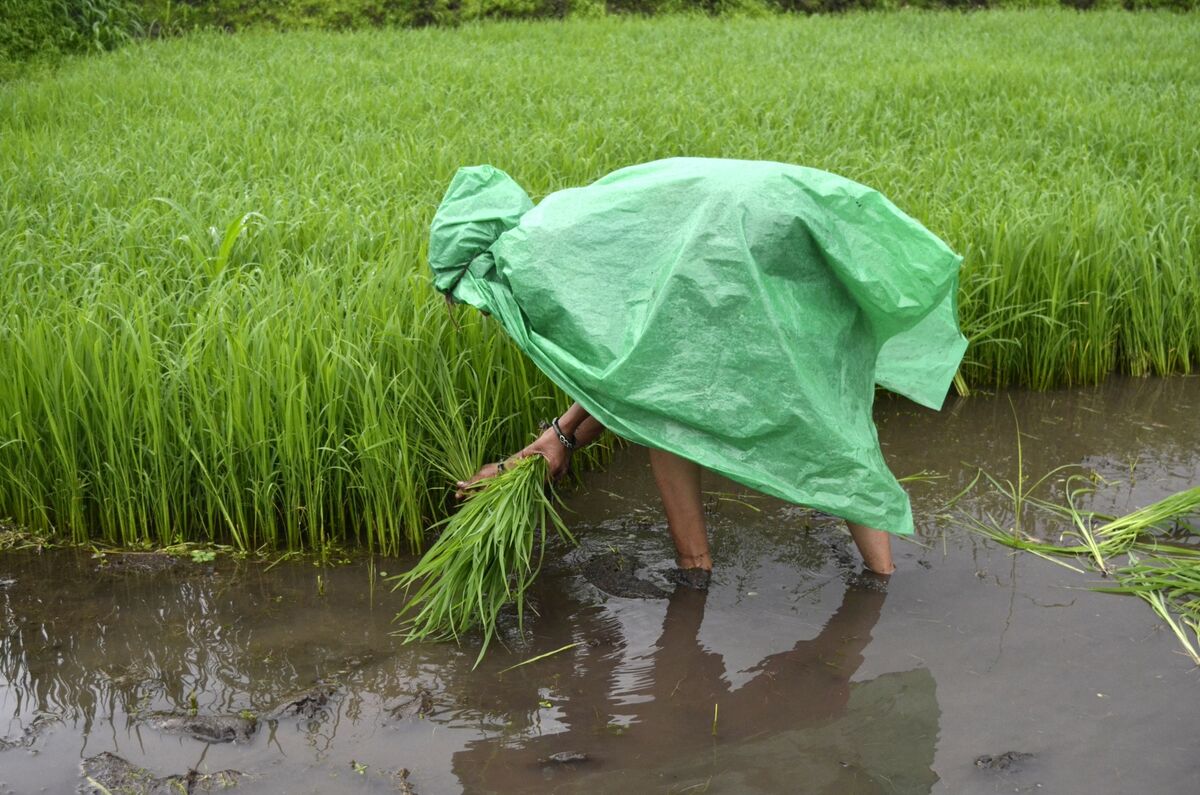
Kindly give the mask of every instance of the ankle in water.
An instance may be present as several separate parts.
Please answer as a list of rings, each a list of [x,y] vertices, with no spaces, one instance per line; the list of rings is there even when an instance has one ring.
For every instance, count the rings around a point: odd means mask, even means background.
[[[707,591],[711,581],[711,569],[697,567],[683,568],[673,568],[667,572],[667,579],[677,586],[682,586],[702,591]]]
[[[682,570],[701,569],[711,572],[713,565],[710,555],[707,553],[699,555],[689,555],[691,556],[678,555],[676,561],[678,568]]]

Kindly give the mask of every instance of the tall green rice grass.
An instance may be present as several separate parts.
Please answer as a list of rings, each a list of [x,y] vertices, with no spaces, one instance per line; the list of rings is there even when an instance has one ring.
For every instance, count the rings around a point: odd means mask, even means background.
[[[1200,272],[1196,256],[1200,207],[1200,135],[1191,110],[1200,106],[1199,22],[1196,16],[1041,11],[749,20],[660,19],[488,25],[452,30],[216,35],[147,43],[68,64],[51,76],[0,84],[0,513],[39,531],[127,544],[213,539],[248,547],[308,548],[357,541],[388,552],[419,545],[424,529],[445,514],[444,483],[513,448],[565,401],[488,320],[460,311],[455,320],[429,286],[424,255],[429,220],[451,175],[459,165],[488,162],[509,171],[536,198],[631,163],[679,154],[772,159],[828,168],[878,188],[965,255],[960,315],[972,343],[962,375],[971,384],[1044,386],[1095,381],[1116,370],[1140,374],[1188,372],[1200,359]]]

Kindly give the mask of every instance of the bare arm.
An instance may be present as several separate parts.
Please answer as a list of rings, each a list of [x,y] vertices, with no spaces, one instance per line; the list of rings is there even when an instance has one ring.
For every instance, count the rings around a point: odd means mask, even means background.
[[[578,403],[574,403],[559,419],[559,426],[567,436],[574,435],[577,447],[584,447],[598,439],[605,429],[603,425],[593,417]]]

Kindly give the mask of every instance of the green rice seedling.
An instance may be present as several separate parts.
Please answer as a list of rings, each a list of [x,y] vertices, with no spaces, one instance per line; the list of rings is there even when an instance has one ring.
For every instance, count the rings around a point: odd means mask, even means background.
[[[1084,570],[1059,558],[1089,559],[1101,576],[1115,578],[1117,585],[1093,588],[1103,592],[1133,594],[1144,600],[1169,627],[1189,657],[1200,666],[1200,660],[1187,628],[1200,637],[1200,548],[1183,545],[1165,535],[1171,525],[1194,534],[1194,529],[1180,519],[1200,511],[1200,487],[1185,490],[1117,518],[1078,507],[1080,497],[1094,493],[1098,476],[1073,474],[1064,482],[1065,503],[1061,504],[1030,496],[1052,477],[1075,468],[1069,465],[1053,469],[1026,487],[1020,429],[1013,411],[1017,434],[1017,470],[1015,480],[1000,480],[980,468],[966,488],[950,500],[946,507],[955,504],[983,479],[1010,502],[1013,517],[1011,528],[991,517],[965,516],[968,528],[1002,545],[1032,554],[1081,574]],[[1027,507],[1043,512],[1068,525],[1056,541],[1035,537],[1022,526],[1021,518]],[[1116,556],[1125,556],[1129,564],[1116,568],[1111,561]]]
[[[1070,533],[1082,542],[1097,569],[1104,575],[1109,574],[1109,567],[1106,561],[1106,555],[1116,554],[1129,548],[1123,537],[1114,538],[1106,534],[1102,535],[1103,542],[1097,540],[1098,533],[1093,531],[1088,521],[1075,504],[1080,492],[1091,494],[1093,490],[1090,486],[1085,488],[1072,490],[1069,478],[1066,489],[1067,510],[1075,529]]]
[[[577,641],[522,661],[507,667],[499,671],[498,674],[503,674],[520,667],[531,664],[572,649],[585,645],[585,641]]]
[[[1069,522],[1072,528],[1062,531],[1059,543],[1037,538],[1024,531],[1003,528],[1002,524],[989,517],[989,523],[967,516],[974,528],[991,539],[1016,549],[1061,555],[1076,555],[1090,557],[1098,570],[1107,574],[1110,568],[1105,559],[1137,549],[1159,549],[1162,543],[1156,538],[1165,525],[1178,518],[1200,510],[1200,487],[1183,491],[1120,517],[1113,517],[1079,508],[1077,502],[1081,496],[1095,490],[1090,486],[1072,486],[1085,478],[1075,474],[1066,480],[1066,503],[1062,505],[1028,497],[1028,491],[1024,494],[1014,493],[1011,487],[983,473],[988,482],[998,491],[1013,501],[1014,510],[1030,506]],[[1035,488],[1050,476],[1068,468],[1060,466],[1037,481]],[[1182,554],[1196,556],[1195,550],[1188,550]]]
[[[1113,593],[1134,594],[1146,600],[1159,615],[1168,623],[1187,654],[1199,665],[1200,661],[1196,653],[1196,646],[1189,637],[1185,628],[1190,628],[1193,638],[1200,637],[1200,550],[1172,545],[1160,545],[1158,551],[1141,555],[1130,553],[1128,565],[1116,570],[1117,585],[1095,589]]]
[[[1154,611],[1169,627],[1180,643],[1186,653],[1196,665],[1200,665],[1200,656],[1192,639],[1168,608],[1164,594],[1158,590],[1135,590],[1134,593],[1148,603]],[[1194,632],[1197,625],[1191,624]]]
[[[1200,510],[1200,486],[1170,496],[1153,504],[1120,517],[1112,519],[1097,529],[1097,535],[1128,548],[1177,517],[1187,516]]]
[[[407,618],[404,641],[460,639],[463,634],[478,625],[484,634],[475,666],[482,660],[495,633],[498,618],[505,605],[514,604],[519,626],[523,626],[525,592],[540,569],[549,527],[553,527],[561,538],[573,543],[574,539],[556,511],[552,496],[546,492],[547,463],[540,455],[519,460],[468,496],[462,507],[442,523],[441,534],[412,569],[394,579],[394,588],[405,588],[409,600],[397,618]]]
[[[1090,559],[1096,571],[1115,580],[1115,585],[1093,587],[1097,591],[1135,595],[1144,600],[1169,627],[1188,656],[1200,666],[1200,659],[1194,639],[1200,636],[1200,549],[1168,542],[1162,533],[1173,520],[1200,512],[1200,487],[1183,491],[1120,517],[1112,517],[1080,509],[1076,499],[1094,490],[1090,487],[1071,487],[1080,476],[1068,478],[1066,504],[1058,505],[1042,500],[1030,500],[1027,493],[1016,492],[985,473],[988,481],[1012,499],[1016,511],[1028,503],[1070,523],[1071,529],[1064,530],[1058,543],[1041,540],[1015,529],[1007,529],[989,517],[987,521],[968,516],[968,526],[993,541],[1017,550],[1026,551],[1082,574],[1084,570],[1063,561],[1060,557]],[[1127,565],[1116,566],[1111,561],[1118,556],[1126,556]]]

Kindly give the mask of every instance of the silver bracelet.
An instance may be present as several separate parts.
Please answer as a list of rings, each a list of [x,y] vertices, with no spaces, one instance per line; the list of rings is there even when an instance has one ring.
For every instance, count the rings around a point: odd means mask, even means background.
[[[563,432],[559,424],[559,419],[555,418],[552,422],[552,426],[561,444],[569,450],[573,452],[577,447],[577,442],[573,434],[569,436]]]

